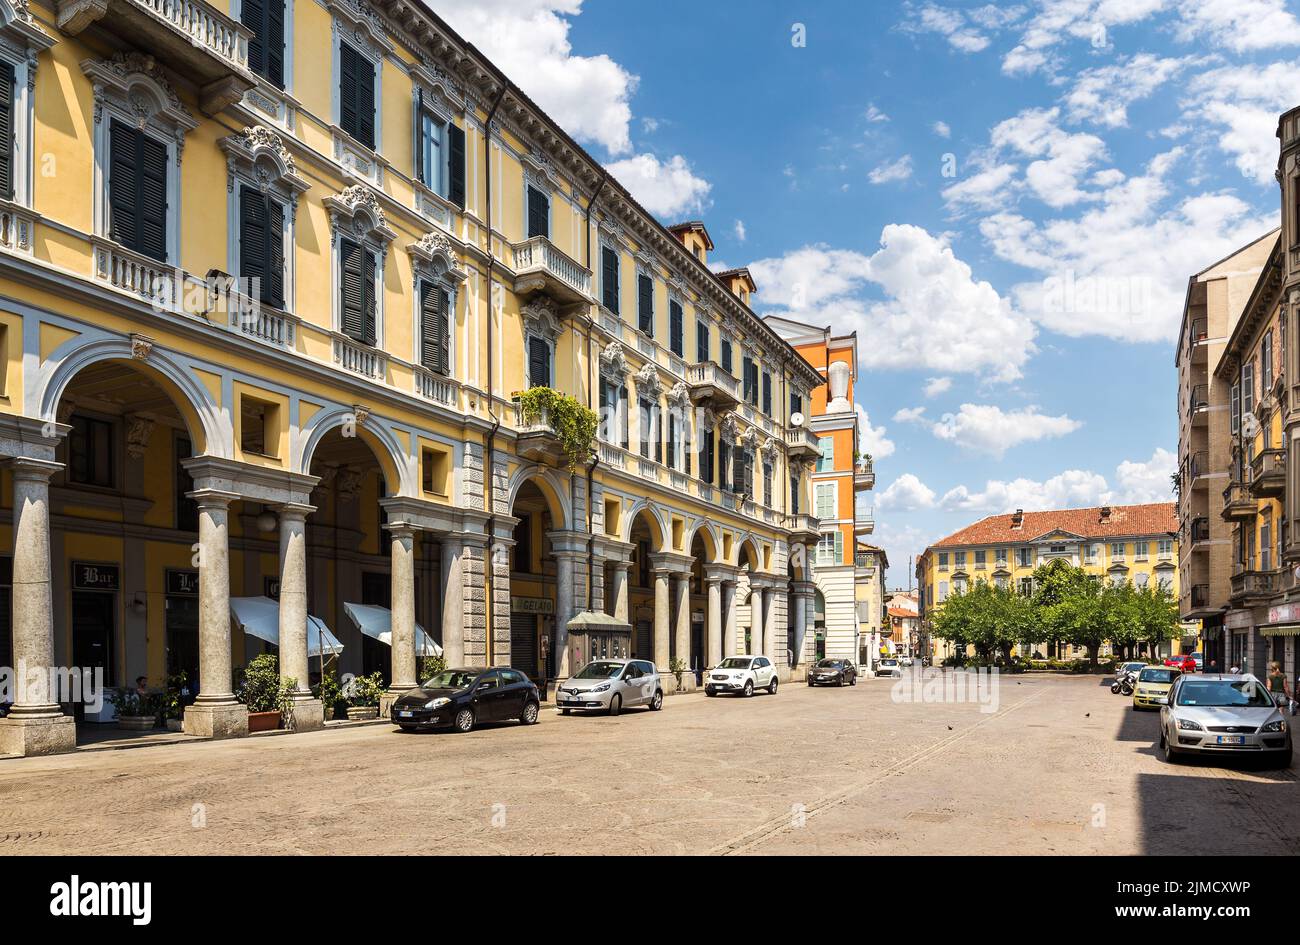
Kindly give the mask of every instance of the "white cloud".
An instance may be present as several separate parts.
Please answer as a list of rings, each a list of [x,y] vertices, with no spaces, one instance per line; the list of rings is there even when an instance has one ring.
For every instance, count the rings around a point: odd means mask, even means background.
[[[854,406],[858,422],[858,450],[871,455],[875,460],[892,455],[896,448],[895,443],[886,436],[887,431],[884,426],[872,426],[868,412],[862,404],[855,402]]]
[[[582,0],[480,0],[474,4],[441,4],[439,11],[453,27],[486,54],[560,125],[580,141],[598,143],[612,155],[627,154],[631,149],[629,129],[631,118],[630,100],[639,79],[606,55],[574,56],[569,40],[570,18],[581,13]]]
[[[940,35],[956,50],[966,53],[980,52],[990,46],[991,40],[986,31],[996,31],[1023,15],[1023,7],[1001,8],[992,4],[973,10],[961,10],[927,2],[918,7],[908,6],[908,17],[899,27],[902,31],[916,34],[923,33],[932,33]]]
[[[926,398],[932,398],[946,392],[952,388],[952,379],[948,377],[934,377],[928,379],[923,391]]]
[[[1080,182],[1097,161],[1107,156],[1105,144],[1099,137],[1086,133],[1069,133],[1059,127],[1060,108],[1045,109],[1027,109],[995,126],[990,135],[991,146],[1000,153],[1011,152],[1020,157],[1034,158],[1025,169],[1025,183],[1041,201],[1052,207],[1061,207],[1076,203],[1090,196],[1080,188]]]
[[[933,131],[937,136],[946,139],[951,137],[951,129],[949,125],[942,121],[935,121],[932,126]]]
[[[912,160],[910,155],[904,155],[894,161],[885,163],[875,168],[868,174],[868,178],[871,183],[876,185],[909,179],[912,175]]]
[[[1107,485],[1105,478],[1096,473],[1080,470],[1068,470],[1041,482],[1026,478],[1019,478],[1010,481],[988,480],[982,490],[973,493],[965,486],[958,486],[945,493],[938,503],[945,511],[990,513],[1011,511],[1017,509],[1033,511],[1097,505],[1104,501]]]
[[[1193,124],[1208,124],[1218,131],[1217,147],[1234,158],[1236,166],[1243,176],[1267,186],[1273,185],[1278,156],[1276,133],[1278,115],[1295,104],[1295,65],[1291,62],[1276,62],[1265,66],[1227,66],[1202,72],[1189,80],[1184,107],[1184,119]]]
[[[1139,53],[1115,64],[1081,71],[1075,78],[1073,86],[1064,99],[1067,116],[1071,122],[1090,121],[1106,127],[1122,127],[1127,125],[1127,106],[1148,97],[1158,88],[1171,79],[1189,63],[1188,59],[1166,58],[1147,53]]]
[[[865,120],[869,123],[877,123],[890,121],[889,116],[881,110],[874,104],[869,104],[864,114]]]
[[[1002,71],[1009,75],[1026,75],[1040,70],[1054,76],[1062,60],[1057,48],[1069,40],[1086,42],[1094,49],[1110,48],[1111,44],[1109,33],[1111,27],[1139,22],[1168,7],[1172,0],[1039,0],[1037,12],[1026,22],[1019,43],[1003,58]]]
[[[933,508],[937,494],[912,473],[905,473],[896,479],[880,493],[876,501],[876,507],[882,510],[913,511]]]
[[[685,158],[678,154],[661,163],[654,155],[642,154],[608,164],[608,169],[650,213],[660,217],[672,217],[685,213],[699,212],[706,207],[711,184],[694,174]]]
[[[735,219],[733,226],[733,233],[738,242],[745,242],[747,235],[746,227],[742,219]]]
[[[1171,477],[1178,469],[1177,455],[1166,449],[1157,447],[1148,461],[1123,460],[1116,468],[1117,489],[1111,499],[1118,504],[1137,504],[1173,501]]]
[[[806,246],[781,257],[761,260],[750,265],[774,313],[831,325],[837,331],[855,331],[872,342],[859,351],[864,367],[932,370],[937,373],[973,373],[995,380],[1014,380],[1034,350],[1034,326],[987,282],[975,280],[970,266],[957,257],[945,240],[911,224],[889,224],[882,231],[880,249],[871,255],[819,245]],[[867,298],[866,292],[878,288],[885,300]]]
[[[1196,0],[1181,5],[1176,34],[1184,40],[1203,36],[1215,44],[1239,53],[1271,48],[1300,45],[1300,23],[1294,14],[1287,10],[1285,0]]]
[[[1004,163],[984,168],[946,188],[942,194],[951,209],[966,206],[981,209],[996,209],[1006,204],[1006,190],[1016,172],[1016,168],[1013,164]]]
[[[893,416],[893,421],[897,423],[915,423],[923,420],[926,409],[924,406],[914,406],[916,407],[900,408]]]
[[[995,405],[979,405],[966,403],[955,413],[947,413],[931,425],[931,431],[936,438],[976,452],[986,453],[999,458],[1010,448],[1020,444],[1063,436],[1078,429],[1082,424],[1066,415],[1051,416],[1040,413],[1036,407],[1031,407],[1007,411]]]

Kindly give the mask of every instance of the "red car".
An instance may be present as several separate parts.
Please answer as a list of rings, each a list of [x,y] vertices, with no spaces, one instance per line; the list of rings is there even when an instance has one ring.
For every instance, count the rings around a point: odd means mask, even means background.
[[[1175,656],[1165,659],[1163,664],[1167,667],[1178,668],[1184,673],[1193,673],[1198,671],[1198,665],[1194,655]]]

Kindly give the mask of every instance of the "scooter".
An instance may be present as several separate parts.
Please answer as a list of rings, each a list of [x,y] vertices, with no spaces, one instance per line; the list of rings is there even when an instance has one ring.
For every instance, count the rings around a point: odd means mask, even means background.
[[[1131,696],[1133,692],[1136,679],[1135,674],[1130,671],[1125,673],[1120,676],[1112,683],[1111,690],[1112,694],[1122,694],[1126,696]]]

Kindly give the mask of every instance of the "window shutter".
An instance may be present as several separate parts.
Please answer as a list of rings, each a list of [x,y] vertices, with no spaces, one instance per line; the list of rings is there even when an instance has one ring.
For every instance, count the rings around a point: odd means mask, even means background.
[[[263,301],[267,304],[282,310],[285,306],[285,256],[284,233],[284,207],[277,201],[268,197],[267,202],[266,254],[267,269]]]
[[[448,199],[463,210],[466,205],[466,140],[464,130],[451,121],[447,126],[448,160]]]
[[[842,531],[837,529],[834,534],[834,558],[836,564],[843,560],[843,535]]]
[[[266,55],[264,76],[278,88],[283,89],[285,85],[284,74],[284,64],[285,32],[284,28],[285,10],[284,0],[261,0],[266,6],[266,35],[265,39]]]
[[[762,394],[762,409],[764,413],[770,415],[772,411],[772,375],[768,372],[764,372],[762,380],[763,381]]]
[[[536,188],[529,186],[527,190],[528,194],[528,237],[549,237],[549,200],[548,196]]]
[[[340,308],[341,313],[340,326],[342,332],[355,340],[364,340],[364,311],[365,303],[363,284],[364,280],[362,259],[364,251],[360,244],[347,240],[340,240],[340,289],[341,293]]]
[[[110,129],[109,201],[110,213],[110,237],[120,245],[135,248],[139,230],[137,219],[136,137],[139,132],[113,119]]]
[[[254,279],[256,281],[258,297],[264,299],[267,290],[268,262],[266,257],[267,239],[266,198],[251,186],[240,186],[240,242],[239,246],[240,276],[245,282],[244,288],[251,294]]]
[[[703,446],[701,454],[700,478],[706,483],[712,484],[714,477],[714,430],[706,430],[703,435]]]
[[[677,438],[678,433],[676,416],[670,411],[668,421],[667,464],[670,468],[676,468]]]
[[[620,424],[622,435],[621,445],[623,449],[628,449],[630,445],[630,432],[628,420],[628,391],[625,385],[619,388],[619,410],[618,423]]]
[[[680,303],[670,300],[670,349],[680,357],[684,355],[684,336],[683,311]]]
[[[15,74],[12,65],[7,62],[0,62],[0,197],[11,200],[14,195],[14,164],[15,144],[13,115],[14,111],[14,88]]]
[[[653,278],[647,275],[641,274],[638,277],[638,309],[639,329],[649,337],[653,337]]]
[[[375,109],[374,90],[375,66],[358,53],[354,53],[355,61],[357,139],[365,146],[373,149],[375,145]]]
[[[608,415],[609,403],[609,383],[602,377],[599,382],[599,415],[598,426],[600,438],[607,441],[612,440],[613,426]]]
[[[363,296],[365,301],[364,312],[364,342],[371,345],[376,344],[377,336],[377,301],[375,287],[378,261],[376,255],[368,250],[363,250],[362,256],[363,266]]]
[[[357,89],[358,77],[357,73],[358,55],[347,43],[340,43],[339,54],[340,73],[339,78],[340,124],[354,139],[358,137],[357,128],[358,122],[357,109]]]
[[[652,423],[654,439],[655,462],[663,463],[663,451],[664,445],[663,441],[664,433],[662,421],[662,410],[658,403],[655,403],[652,408]]]
[[[445,375],[449,369],[449,327],[447,318],[449,297],[445,290],[433,283],[421,283],[421,362],[426,368]]]
[[[697,321],[697,330],[696,334],[697,346],[697,362],[703,363],[709,361],[709,330],[707,325],[701,321]]]
[[[274,3],[276,0],[242,0],[240,15],[241,22],[252,30],[254,35],[249,39],[247,52],[249,69],[259,75],[265,75],[267,42],[265,35],[266,2]]]
[[[605,307],[613,313],[619,313],[619,288],[618,284],[619,268],[618,253],[609,247],[602,247],[602,300]]]
[[[529,346],[529,387],[550,387],[550,351],[549,346],[544,340],[537,338],[531,338]]]
[[[160,261],[167,260],[167,170],[168,156],[166,146],[142,133],[137,132],[139,147],[139,181],[137,185],[139,240],[137,250]]]

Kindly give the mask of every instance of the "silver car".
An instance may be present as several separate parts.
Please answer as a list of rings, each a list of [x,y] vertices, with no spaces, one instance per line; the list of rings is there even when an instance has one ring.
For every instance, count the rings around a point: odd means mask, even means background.
[[[1176,680],[1166,703],[1161,708],[1159,746],[1166,761],[1175,762],[1184,754],[1235,754],[1263,759],[1279,767],[1289,766],[1292,758],[1292,743],[1290,727],[1280,706],[1262,682],[1251,674],[1198,674],[1184,674]]]
[[[662,708],[664,695],[660,677],[654,664],[646,660],[602,659],[591,662],[558,686],[556,696],[556,704],[561,714],[567,715],[572,711],[602,712],[617,716],[624,707],[645,706],[654,712]]]

